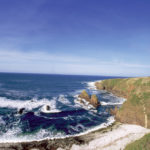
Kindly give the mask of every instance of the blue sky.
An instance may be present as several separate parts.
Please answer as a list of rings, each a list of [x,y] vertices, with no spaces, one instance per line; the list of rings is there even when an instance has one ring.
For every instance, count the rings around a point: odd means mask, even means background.
[[[23,0],[0,0],[0,72],[15,72],[38,73],[69,74],[105,75],[134,76],[146,76],[150,75],[150,1],[148,0]]]

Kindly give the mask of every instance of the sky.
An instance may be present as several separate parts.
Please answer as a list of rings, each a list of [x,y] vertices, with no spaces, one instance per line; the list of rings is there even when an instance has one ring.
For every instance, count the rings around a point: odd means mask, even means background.
[[[0,0],[0,72],[10,72],[33,73],[64,74],[94,75],[121,76],[150,76],[150,0]]]

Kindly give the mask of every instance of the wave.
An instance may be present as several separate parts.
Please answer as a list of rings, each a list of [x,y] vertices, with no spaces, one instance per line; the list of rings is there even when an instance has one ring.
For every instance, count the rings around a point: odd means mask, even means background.
[[[69,105],[72,103],[67,99],[65,95],[60,94],[58,98],[58,102],[59,101],[64,104]]]
[[[50,105],[52,110],[56,109],[56,98],[54,98],[50,100],[43,98],[45,99],[36,100],[38,99],[27,100],[23,101],[25,100],[14,100],[8,99],[4,97],[0,97],[0,107],[4,107],[5,109],[5,107],[18,109],[25,108],[27,110],[32,110],[32,109],[40,107],[47,104]]]
[[[21,135],[21,129],[17,127],[12,129],[10,129],[0,137],[0,143],[12,143],[10,142],[16,143],[21,142],[25,142],[40,141],[48,139],[48,140],[52,139],[50,140],[57,139],[62,139],[70,137],[75,137],[87,134],[94,131],[105,128],[111,125],[115,122],[115,120],[113,116],[112,116],[108,118],[106,122],[99,125],[95,127],[93,127],[87,130],[82,132],[82,133],[71,135],[65,135],[64,133],[56,131],[50,132],[50,130],[46,129],[42,129],[36,133],[35,134]],[[78,128],[85,128],[80,124],[78,124],[74,129],[78,130]],[[47,136],[49,137],[46,137]]]
[[[121,99],[123,100],[119,102],[107,102],[101,101],[101,105],[122,105],[125,101],[125,99]]]
[[[3,125],[5,124],[5,122],[0,115],[0,125],[4,124]]]
[[[89,110],[96,113],[97,112],[97,108],[96,110],[94,106],[93,106],[88,102],[84,99],[82,99],[82,101],[83,103],[80,102],[79,98],[77,98],[73,101],[75,102],[75,106],[80,107],[81,107],[86,110]]]
[[[46,105],[50,105],[51,109],[56,109],[56,105],[57,107],[56,103],[59,102],[60,102],[65,105],[70,105],[71,103],[69,99],[64,95],[59,95],[58,97],[54,97],[51,99],[44,98],[42,99],[38,99],[34,98],[30,100],[15,100],[9,99],[5,97],[0,97],[0,107],[16,108],[18,109],[23,108],[27,109],[28,110],[32,110],[32,109],[40,107]]]
[[[87,84],[87,88],[93,90],[97,90],[96,85],[95,87],[95,82],[100,82],[102,80],[95,80],[97,81],[87,82],[83,82]]]

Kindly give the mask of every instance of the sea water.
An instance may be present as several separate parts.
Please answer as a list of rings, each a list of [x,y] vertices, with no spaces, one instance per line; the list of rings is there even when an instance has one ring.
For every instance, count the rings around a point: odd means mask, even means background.
[[[86,133],[93,130],[103,126],[108,125],[114,120],[109,113],[109,109],[122,104],[124,100],[113,95],[105,91],[100,91],[96,90],[94,83],[95,81],[107,79],[116,77],[97,76],[65,75],[57,75],[35,74],[28,74],[6,73],[0,73],[0,142],[16,142],[27,141],[40,140],[48,138],[60,138],[68,136],[72,136]],[[81,90],[86,90],[90,94],[96,94],[98,97],[102,105],[96,111],[92,111],[84,108],[83,106],[76,102],[76,97],[83,91]],[[50,113],[46,113],[41,109],[46,105],[50,105]],[[20,109],[24,109],[22,114],[18,113]]]

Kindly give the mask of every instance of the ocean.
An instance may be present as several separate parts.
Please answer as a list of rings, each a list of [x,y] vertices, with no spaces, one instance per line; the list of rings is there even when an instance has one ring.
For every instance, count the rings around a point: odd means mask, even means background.
[[[74,136],[80,134],[86,133],[103,126],[107,126],[114,118],[110,115],[108,110],[116,106],[120,107],[124,99],[116,97],[110,93],[103,91],[99,91],[95,89],[94,82],[97,81],[111,78],[115,78],[117,77],[95,76],[71,75],[59,75],[37,74],[30,74],[8,73],[0,73],[0,142],[13,142],[32,141],[46,139],[57,138],[61,138],[69,136]],[[84,107],[80,104],[76,102],[76,97],[83,91],[81,90],[86,90],[90,94],[96,94],[98,97],[102,105],[96,111],[92,111]],[[45,113],[43,110],[43,106],[50,105],[50,113]],[[23,109],[23,113],[19,114],[19,109]]]

